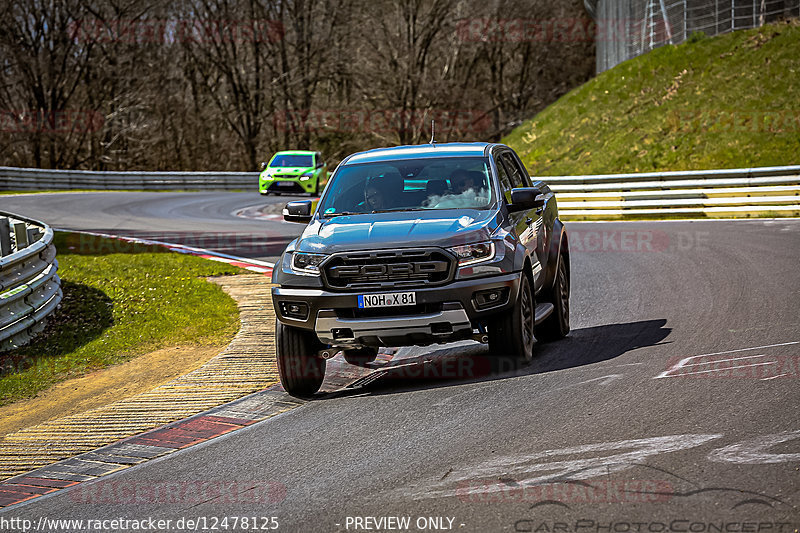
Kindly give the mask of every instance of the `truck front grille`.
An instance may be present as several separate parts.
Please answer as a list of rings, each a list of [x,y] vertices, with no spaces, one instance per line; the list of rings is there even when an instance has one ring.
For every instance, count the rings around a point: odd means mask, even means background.
[[[335,289],[377,289],[428,286],[446,283],[452,279],[454,272],[454,259],[441,249],[423,249],[380,250],[368,252],[334,254],[323,266],[323,276],[326,286]]]

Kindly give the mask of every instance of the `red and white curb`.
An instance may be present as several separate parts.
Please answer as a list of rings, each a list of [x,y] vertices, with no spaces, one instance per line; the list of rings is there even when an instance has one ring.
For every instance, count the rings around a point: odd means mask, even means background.
[[[162,457],[241,429],[303,405],[306,401],[289,396],[278,383],[263,390],[195,415],[137,435],[132,436],[102,447],[8,479],[0,483],[0,509],[25,502],[60,490],[96,480],[155,458]],[[375,370],[351,365],[336,357],[330,361],[322,389],[322,394],[331,394],[350,388]],[[395,349],[382,349],[376,360],[377,365],[384,365],[393,361]],[[90,488],[85,493],[75,492],[70,496],[74,502],[80,503],[86,494],[93,494]]]
[[[225,263],[254,272],[266,275],[271,277],[274,266],[273,263],[226,254],[206,249],[148,239],[93,232],[65,229],[56,230],[118,240],[134,244],[139,244],[164,247],[173,252],[182,253],[196,256],[211,260]]]

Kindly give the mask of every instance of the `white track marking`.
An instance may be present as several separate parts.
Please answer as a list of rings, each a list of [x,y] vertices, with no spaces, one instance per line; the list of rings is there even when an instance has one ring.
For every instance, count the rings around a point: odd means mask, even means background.
[[[686,434],[583,445],[538,452],[532,454],[503,456],[486,460],[449,475],[446,480],[435,480],[424,486],[411,489],[401,489],[404,495],[419,499],[457,496],[457,483],[491,479],[501,476],[512,478],[519,485],[534,485],[546,482],[565,479],[576,480],[602,476],[632,468],[639,464],[644,464],[649,457],[696,447],[723,436],[719,434]],[[589,457],[566,459],[567,457],[593,455]],[[616,451],[620,452],[608,456],[603,453]],[[561,455],[565,459],[553,461]]]
[[[732,361],[739,361],[747,359],[755,358],[766,357],[766,354],[760,354],[762,355],[748,356],[738,358],[720,359],[707,362],[697,363],[683,365],[683,367],[700,366],[705,365],[711,363],[716,363]],[[692,356],[695,357],[701,357],[699,356]]]
[[[791,345],[800,344],[800,341],[793,341],[789,342],[786,342],[747,348],[738,349],[718,352],[702,354],[694,356],[692,357],[710,356],[715,355],[719,355],[729,353],[733,353],[758,349],[776,347]]]
[[[684,373],[672,375],[660,376],[661,377],[679,377],[691,375],[702,374],[707,373],[728,371],[730,370],[737,369],[754,367],[771,365],[778,363],[773,361],[774,362],[760,363],[748,365],[743,365],[727,367],[723,368]]]
[[[598,382],[603,385],[606,385],[614,381],[623,377],[623,375],[619,374],[610,374],[612,375],[607,375],[583,381],[576,384],[575,386],[594,382]]]
[[[800,341],[787,342],[739,349],[702,354],[686,357],[666,370],[658,374],[652,379],[657,379],[727,371],[737,369],[778,364],[778,361],[774,361],[744,365],[738,365],[691,372],[680,372],[681,369],[692,367],[712,365],[725,362],[730,362],[767,357],[767,354],[751,355],[722,359],[693,362],[700,358],[744,352],[748,351],[794,345],[800,344]]]
[[[789,375],[789,373],[788,372],[776,376],[766,377],[768,378],[763,378],[760,380],[770,380],[785,376]]]
[[[729,446],[715,450],[708,455],[709,460],[717,462],[730,462],[740,464],[767,464],[800,461],[800,453],[768,453],[768,449],[778,444],[795,439],[800,439],[800,430],[796,430],[777,434],[758,437],[742,443]]]

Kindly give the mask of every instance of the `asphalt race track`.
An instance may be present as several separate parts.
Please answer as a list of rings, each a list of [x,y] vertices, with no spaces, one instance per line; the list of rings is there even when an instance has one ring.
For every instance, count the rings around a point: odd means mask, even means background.
[[[274,261],[290,241],[302,231],[302,225],[267,219],[261,220],[238,217],[234,212],[254,206],[279,205],[294,199],[307,199],[307,197],[272,196],[262,197],[257,193],[209,192],[205,193],[111,192],[90,193],[62,193],[0,196],[0,209],[41,220],[58,229],[78,230],[137,237],[205,248],[215,251],[255,259]]]
[[[277,531],[512,531],[558,533],[794,533],[800,523],[800,220],[688,221],[567,224],[572,250],[572,334],[563,341],[537,346],[534,362],[521,368],[487,356],[485,347],[473,343],[401,350],[395,358],[425,364],[399,368],[362,387],[331,393],[251,427],[93,481],[0,511],[0,518],[107,520],[122,518],[171,520],[168,530],[267,530],[277,524]],[[59,228],[136,232],[199,231],[269,234],[269,247],[255,257],[270,260],[303,227],[275,221],[243,220],[230,214],[239,209],[287,199],[228,193],[87,193],[0,198],[2,209],[39,218]],[[151,497],[135,499],[130,494],[147,489]]]

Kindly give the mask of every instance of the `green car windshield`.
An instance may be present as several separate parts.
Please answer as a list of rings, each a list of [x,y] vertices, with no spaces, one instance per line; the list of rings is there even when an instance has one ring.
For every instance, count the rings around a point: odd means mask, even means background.
[[[390,211],[440,210],[445,209],[485,209],[493,205],[495,198],[486,158],[460,158],[434,158],[414,160],[391,161],[346,165],[338,169],[319,208],[319,212],[326,217],[348,214],[359,214]]]
[[[270,168],[285,167],[298,167],[305,168],[314,166],[313,161],[313,155],[283,154],[277,154],[269,164]]]

